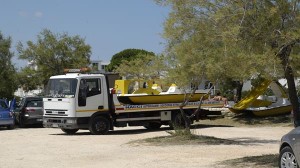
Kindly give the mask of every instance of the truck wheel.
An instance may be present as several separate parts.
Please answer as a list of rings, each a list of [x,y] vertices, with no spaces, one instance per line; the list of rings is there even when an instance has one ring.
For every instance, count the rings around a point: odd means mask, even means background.
[[[79,129],[65,129],[61,128],[62,131],[69,135],[72,135],[76,133]]]
[[[100,116],[96,116],[98,117],[94,117],[90,122],[89,127],[89,131],[93,134],[98,135],[105,134],[109,131],[110,127],[110,123],[108,119],[104,117]]]
[[[181,113],[177,113],[173,120],[172,119],[172,124],[171,122],[170,127],[174,129],[174,128],[177,129],[181,129],[185,128],[185,122],[183,116],[182,117]]]
[[[156,130],[160,128],[161,127],[161,123],[157,122],[151,122],[146,125],[144,125],[145,128],[151,130]]]

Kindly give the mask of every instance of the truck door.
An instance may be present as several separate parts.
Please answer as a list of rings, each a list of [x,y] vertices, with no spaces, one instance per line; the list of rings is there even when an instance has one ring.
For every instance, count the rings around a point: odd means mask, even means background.
[[[86,79],[81,79],[80,82],[78,96],[77,110],[76,110],[78,117],[82,116],[86,116],[83,114],[91,115],[87,113],[93,113],[97,111],[101,111],[105,110],[104,107],[104,101],[103,103],[104,98],[104,94],[101,83],[101,79],[97,78],[84,78]]]

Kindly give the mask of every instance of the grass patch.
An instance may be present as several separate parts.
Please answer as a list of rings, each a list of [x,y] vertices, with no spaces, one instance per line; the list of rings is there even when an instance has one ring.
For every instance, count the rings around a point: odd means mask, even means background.
[[[183,130],[177,130],[175,131],[166,131],[171,135],[169,136],[164,136],[149,138],[129,142],[129,144],[142,145],[152,145],[156,146],[175,145],[200,145],[198,144],[205,145],[236,145],[241,143],[238,141],[231,140],[213,137],[211,136],[197,135],[190,133],[187,132]]]
[[[222,162],[219,164],[224,165],[230,167],[243,167],[262,168],[273,168],[278,167],[278,161],[279,155],[277,154],[267,154],[269,155],[253,156],[245,157],[236,159],[228,160]]]

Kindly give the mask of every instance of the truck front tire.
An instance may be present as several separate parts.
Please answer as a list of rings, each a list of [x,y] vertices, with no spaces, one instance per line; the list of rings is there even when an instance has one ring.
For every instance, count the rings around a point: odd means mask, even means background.
[[[110,124],[109,120],[105,117],[101,116],[97,116],[93,118],[92,118],[89,124],[89,130],[92,134],[96,135],[107,134],[107,132],[108,132],[110,128]]]
[[[75,134],[79,129],[64,129],[62,128],[61,130],[66,133],[66,134],[71,135]]]

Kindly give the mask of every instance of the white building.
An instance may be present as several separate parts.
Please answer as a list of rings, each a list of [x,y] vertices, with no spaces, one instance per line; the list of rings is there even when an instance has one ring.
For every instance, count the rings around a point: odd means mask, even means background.
[[[105,71],[105,69],[109,63],[110,62],[104,62],[101,60],[92,60],[91,62],[91,66],[93,69],[94,70],[99,71],[97,72],[104,73]]]

